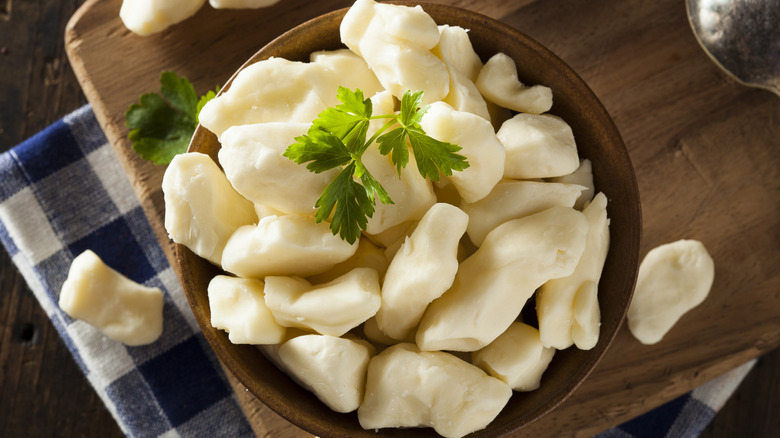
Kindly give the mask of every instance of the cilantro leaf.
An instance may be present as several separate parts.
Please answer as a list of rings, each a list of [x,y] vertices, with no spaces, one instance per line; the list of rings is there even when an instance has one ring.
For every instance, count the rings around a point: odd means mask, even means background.
[[[131,105],[125,115],[126,124],[130,131],[127,138],[133,143],[133,149],[145,159],[158,164],[168,164],[176,154],[185,152],[198,122],[198,113],[206,102],[215,96],[215,92],[210,92],[198,99],[192,84],[185,77],[178,77],[175,73],[166,71],[160,74],[160,93],[147,93],[142,95],[137,103]]]

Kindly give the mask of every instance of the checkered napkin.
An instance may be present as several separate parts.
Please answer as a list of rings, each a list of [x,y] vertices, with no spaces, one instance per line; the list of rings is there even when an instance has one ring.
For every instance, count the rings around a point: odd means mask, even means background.
[[[199,330],[177,278],[169,265],[115,156],[89,106],[85,106],[9,151],[0,155],[0,239],[80,367],[124,432],[130,436],[238,437],[251,436],[252,432],[218,363]],[[159,340],[149,346],[129,347],[105,337],[96,329],[63,313],[58,306],[59,293],[73,258],[87,249],[93,250],[110,266],[137,282],[162,289],[165,297],[163,334]],[[751,362],[659,408],[600,435],[604,437],[681,437],[698,435],[733,391],[752,366]]]
[[[124,432],[130,436],[235,437],[252,436],[252,431],[218,362],[198,328],[177,278],[168,263],[116,157],[89,107],[83,107],[28,140],[0,156],[0,239],[80,367]],[[159,340],[147,346],[129,347],[107,338],[89,324],[71,318],[58,308],[58,297],[73,258],[89,248],[110,266],[135,281],[164,291],[163,332]]]

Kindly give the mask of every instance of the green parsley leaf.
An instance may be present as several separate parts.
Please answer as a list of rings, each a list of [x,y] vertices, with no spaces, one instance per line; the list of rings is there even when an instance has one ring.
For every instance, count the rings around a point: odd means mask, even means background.
[[[320,173],[350,163],[353,158],[352,154],[338,137],[328,132],[316,129],[310,129],[306,135],[295,138],[296,143],[292,144],[283,152],[283,156],[291,159],[299,164],[310,162],[307,166],[307,169],[315,173]]]
[[[176,154],[185,152],[198,122],[198,114],[205,103],[215,96],[216,92],[210,92],[198,99],[193,86],[186,78],[177,76],[174,72],[164,71],[160,77],[160,93],[146,93],[140,97],[139,102],[131,105],[125,115],[126,124],[130,130],[128,137],[133,143],[133,149],[145,159],[158,164],[168,164]]]
[[[356,166],[354,162],[346,166],[326,188],[315,204],[318,209],[315,215],[315,221],[320,222],[327,220],[331,212],[335,209],[330,224],[330,228],[334,235],[338,233],[341,238],[353,245],[360,235],[361,230],[366,228],[368,218],[372,217],[374,212],[374,204],[367,194],[366,189],[353,178]]]
[[[464,156],[456,153],[461,147],[449,143],[440,141],[426,135],[420,124],[423,116],[428,109],[428,106],[422,106],[423,91],[412,93],[408,92],[402,97],[401,108],[397,121],[401,126],[383,135],[378,138],[380,152],[384,155],[391,154],[391,158],[400,176],[401,169],[408,164],[409,156],[407,141],[411,147],[415,157],[420,174],[424,177],[439,182],[439,174],[452,175],[453,170],[460,171],[466,169],[469,165]]]
[[[339,86],[337,96],[341,104],[328,108],[320,113],[308,131],[306,135],[295,138],[296,143],[288,146],[283,155],[299,164],[307,163],[307,170],[318,173],[337,168],[341,169],[337,176],[325,189],[315,204],[315,221],[320,222],[330,220],[330,230],[351,244],[359,238],[362,230],[366,230],[368,219],[373,216],[377,199],[386,204],[394,203],[380,182],[373,177],[361,161],[363,153],[376,140],[383,155],[390,154],[391,160],[399,173],[408,164],[410,145],[416,158],[418,169],[422,176],[438,181],[440,172],[450,176],[454,170],[463,170],[469,166],[464,156],[456,154],[460,147],[428,137],[419,124],[429,106],[422,106],[423,92],[406,92],[402,98],[400,114],[372,116],[372,104],[359,89],[354,91]],[[370,120],[389,119],[370,139],[366,140]],[[401,126],[383,134],[383,132],[397,124]]]

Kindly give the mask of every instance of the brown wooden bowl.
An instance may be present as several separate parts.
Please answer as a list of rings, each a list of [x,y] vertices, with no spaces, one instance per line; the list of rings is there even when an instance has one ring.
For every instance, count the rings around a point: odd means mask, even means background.
[[[408,5],[420,4],[439,24],[455,25],[468,29],[474,49],[485,61],[495,53],[504,52],[516,61],[520,80],[528,84],[542,84],[553,88],[554,105],[550,113],[560,116],[572,126],[581,157],[592,160],[595,187],[609,198],[608,213],[610,218],[611,244],[599,286],[602,321],[599,343],[589,351],[572,348],[558,352],[544,375],[539,390],[526,393],[515,393],[499,416],[485,429],[473,435],[483,437],[502,436],[520,429],[556,407],[574,391],[597,364],[617,332],[623,320],[632,295],[637,273],[641,234],[641,209],[636,179],[627,150],[615,125],[600,101],[578,75],[552,52],[516,29],[483,15],[451,6],[420,2],[396,2]],[[335,413],[282,372],[254,346],[231,344],[226,333],[211,326],[207,292],[208,281],[222,271],[181,245],[176,245],[177,270],[193,312],[206,338],[219,358],[244,386],[271,409],[299,427],[322,437],[437,436],[432,429],[383,429],[378,432],[362,430],[355,413],[343,414]],[[339,26],[346,8],[320,16],[285,33],[264,47],[241,67],[273,56],[306,62],[312,51],[341,48]],[[188,150],[209,154],[216,161],[220,144],[210,131],[198,125]],[[222,89],[229,89],[232,77]]]

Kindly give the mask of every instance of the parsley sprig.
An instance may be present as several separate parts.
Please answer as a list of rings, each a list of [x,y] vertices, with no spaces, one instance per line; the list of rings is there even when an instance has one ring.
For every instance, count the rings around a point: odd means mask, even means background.
[[[126,123],[130,130],[128,137],[133,143],[133,149],[145,159],[158,164],[168,164],[176,154],[185,152],[198,123],[198,116],[203,106],[217,94],[212,90],[199,98],[189,80],[169,71],[163,71],[160,77],[160,93],[146,93],[141,96],[138,102],[131,105],[125,115]]]
[[[351,244],[357,240],[375,211],[376,198],[387,205],[394,203],[380,182],[373,177],[362,162],[362,155],[372,143],[378,142],[380,154],[389,155],[399,174],[408,163],[410,145],[421,176],[438,182],[440,174],[448,175],[466,169],[469,165],[465,157],[456,153],[462,148],[456,145],[439,141],[426,135],[419,123],[430,106],[422,104],[424,93],[407,91],[402,97],[400,113],[373,116],[372,101],[364,96],[362,91],[339,87],[337,96],[341,104],[328,108],[319,114],[306,134],[295,138],[296,143],[289,146],[282,155],[300,164],[307,163],[307,169],[315,173],[321,173],[331,169],[340,168],[339,172],[315,203],[316,208],[315,219],[318,223],[330,219],[330,230]],[[370,120],[389,119],[370,139],[366,139]]]

